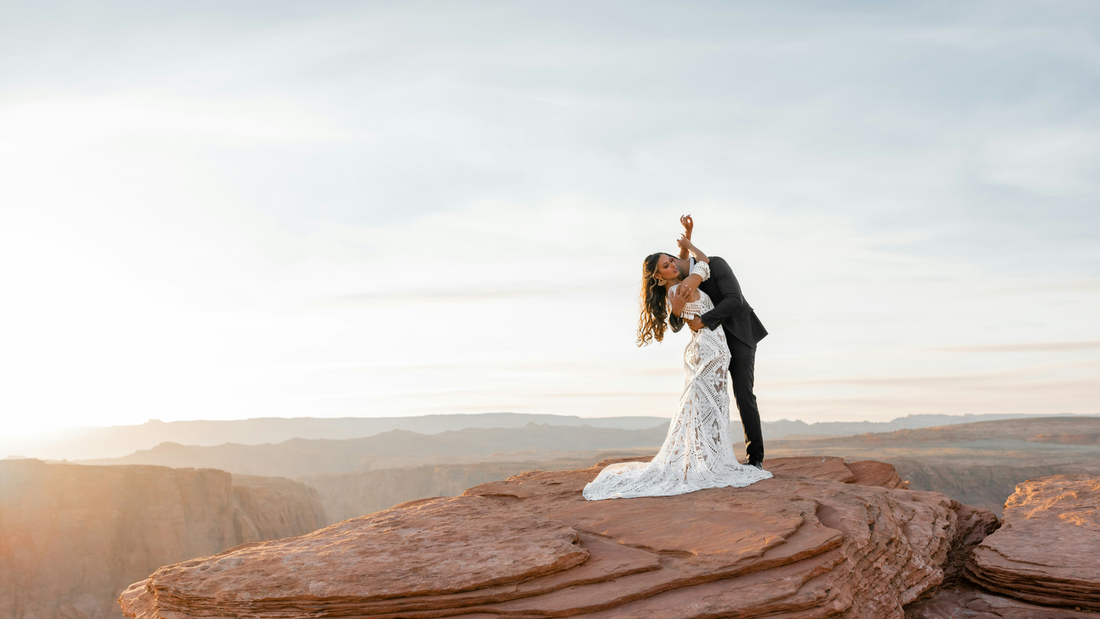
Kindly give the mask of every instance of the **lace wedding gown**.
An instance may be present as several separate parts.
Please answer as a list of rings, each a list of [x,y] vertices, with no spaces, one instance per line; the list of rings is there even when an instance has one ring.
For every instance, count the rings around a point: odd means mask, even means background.
[[[677,495],[707,488],[724,487],[742,487],[772,477],[771,473],[738,462],[734,454],[731,436],[727,385],[730,354],[723,328],[710,329],[704,328],[692,333],[684,354],[687,377],[678,413],[672,420],[665,441],[656,457],[650,462],[633,462],[613,464],[602,470],[596,478],[583,489],[583,497],[589,500]],[[709,296],[700,290],[698,299],[686,304],[680,315],[686,322],[711,310],[714,306]],[[697,263],[691,271],[705,280],[709,278],[709,264]],[[671,299],[677,287],[672,287],[667,295]]]

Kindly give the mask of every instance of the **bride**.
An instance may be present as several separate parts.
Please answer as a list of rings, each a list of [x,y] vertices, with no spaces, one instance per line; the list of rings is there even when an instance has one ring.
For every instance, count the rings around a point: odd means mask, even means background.
[[[747,486],[755,482],[772,477],[771,473],[738,462],[735,457],[731,437],[727,382],[730,353],[723,328],[693,331],[684,353],[687,376],[677,415],[672,420],[664,444],[650,463],[632,462],[613,464],[605,468],[583,491],[584,498],[590,500],[678,495],[706,488]],[[662,340],[665,332],[669,301],[680,283],[680,272],[671,255],[658,253],[647,257],[643,262],[642,307],[638,338],[639,346]],[[709,259],[685,236],[678,241],[679,246],[692,254],[696,261],[686,281],[697,277],[696,285],[710,277]],[[686,321],[710,311],[714,306],[708,295],[697,289],[678,315]]]

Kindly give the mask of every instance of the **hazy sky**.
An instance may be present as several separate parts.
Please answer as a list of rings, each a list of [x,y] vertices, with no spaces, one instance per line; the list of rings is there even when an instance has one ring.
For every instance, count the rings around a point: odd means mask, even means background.
[[[634,346],[641,258],[674,247],[680,213],[695,215],[699,247],[729,260],[770,335],[758,349],[757,391],[764,420],[885,420],[912,413],[1099,413],[1100,386],[1100,55],[1100,4],[1085,2],[347,2],[3,3],[0,42],[0,405],[5,437],[66,426],[265,416],[360,416],[509,411],[583,415],[672,415],[682,386],[684,333],[642,350]]]

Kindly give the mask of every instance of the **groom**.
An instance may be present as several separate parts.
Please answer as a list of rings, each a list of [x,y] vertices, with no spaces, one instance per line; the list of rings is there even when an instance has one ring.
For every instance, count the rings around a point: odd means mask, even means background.
[[[764,450],[759,413],[753,391],[756,344],[768,333],[744,297],[738,282],[728,263],[720,257],[710,256],[710,279],[697,286],[709,296],[715,305],[713,310],[686,323],[694,331],[706,328],[713,330],[720,325],[724,329],[731,356],[729,368],[734,396],[743,426],[749,465],[762,468]],[[668,317],[672,330],[677,333],[685,323],[677,315],[695,291],[695,287],[685,281],[678,288],[672,300],[672,313]],[[681,254],[682,258],[675,260],[683,280],[689,275],[695,261]],[[687,239],[691,238],[693,222],[690,216],[681,217]]]

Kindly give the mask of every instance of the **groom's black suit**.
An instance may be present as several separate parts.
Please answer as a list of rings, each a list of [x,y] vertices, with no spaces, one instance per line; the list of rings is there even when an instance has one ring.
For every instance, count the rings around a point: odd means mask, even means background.
[[[734,396],[744,429],[746,448],[751,463],[763,462],[764,451],[758,407],[753,393],[756,344],[768,333],[743,295],[739,284],[727,261],[713,255],[709,259],[710,277],[699,286],[714,302],[716,308],[700,317],[702,321],[711,331],[721,325],[724,330],[731,354],[730,371]],[[679,317],[670,314],[669,321],[673,331],[678,332],[685,324]]]

